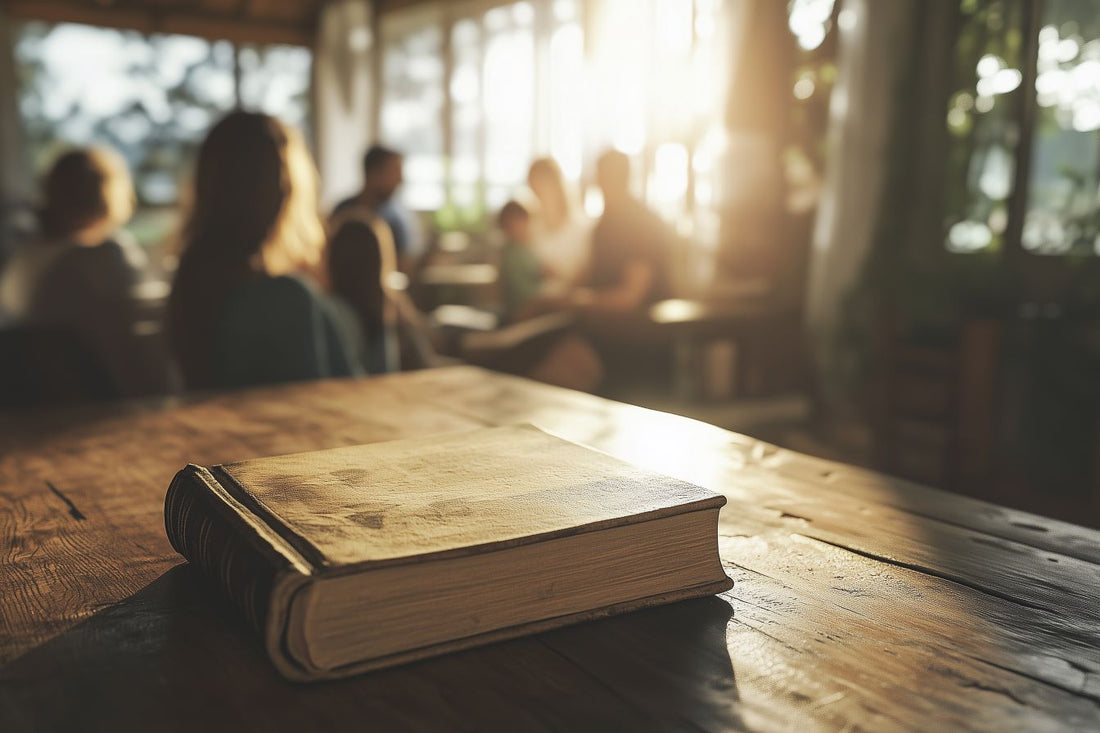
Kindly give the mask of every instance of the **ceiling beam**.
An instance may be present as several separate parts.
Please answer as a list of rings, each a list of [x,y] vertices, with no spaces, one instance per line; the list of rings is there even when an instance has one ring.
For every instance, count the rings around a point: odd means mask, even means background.
[[[274,22],[258,18],[250,18],[199,11],[161,10],[152,6],[144,8],[132,5],[124,7],[90,4],[76,0],[0,0],[0,4],[8,17],[14,19],[37,20],[55,23],[68,22],[115,28],[136,30],[143,33],[160,33],[198,36],[214,40],[223,39],[241,43],[276,44],[312,46],[315,34],[315,17],[307,23]]]

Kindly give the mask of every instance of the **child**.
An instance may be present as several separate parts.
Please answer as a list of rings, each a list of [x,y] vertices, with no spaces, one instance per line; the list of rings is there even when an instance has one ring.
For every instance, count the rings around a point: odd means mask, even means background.
[[[504,320],[511,320],[517,310],[539,293],[542,282],[541,268],[537,258],[530,248],[530,213],[524,206],[512,199],[503,206],[498,216],[498,225],[505,237],[500,259],[500,281]]]

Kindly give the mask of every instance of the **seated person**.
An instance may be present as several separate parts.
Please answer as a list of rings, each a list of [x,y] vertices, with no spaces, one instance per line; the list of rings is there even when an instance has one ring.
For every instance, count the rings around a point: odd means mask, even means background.
[[[57,158],[44,180],[39,239],[14,256],[0,279],[0,314],[5,324],[61,330],[75,338],[107,375],[112,396],[153,394],[167,391],[172,383],[166,358],[137,332],[138,304],[133,294],[145,263],[145,253],[121,227],[132,217],[135,195],[124,159],[107,148],[72,149]]]
[[[539,367],[542,380],[562,384],[574,379],[574,373],[611,375],[616,382],[637,377],[650,378],[667,366],[653,356],[666,352],[652,348],[647,307],[656,301],[669,297],[667,264],[673,239],[665,223],[629,192],[630,170],[628,157],[619,151],[607,151],[597,162],[597,182],[604,195],[604,212],[593,230],[589,260],[583,285],[564,295],[540,298],[523,307],[520,317],[527,318],[555,310],[572,310],[580,316],[580,326],[573,335],[593,351],[582,355],[579,341],[571,345],[571,352],[582,358],[566,358],[559,343],[552,347]],[[592,370],[593,359],[597,359],[601,369]]]
[[[589,253],[591,225],[569,191],[560,167],[553,158],[538,158],[530,166],[527,180],[528,186],[539,202],[538,211],[533,223],[532,249],[543,265],[546,282],[544,289],[550,291],[564,291],[576,286],[583,276]]]
[[[629,321],[644,318],[644,307],[669,296],[668,261],[671,252],[672,236],[665,222],[629,192],[630,169],[628,156],[618,151],[607,151],[597,161],[597,182],[604,195],[604,212],[593,230],[588,264],[580,286],[563,295],[543,297],[525,307],[521,316],[527,317],[559,309],[575,309],[592,322]]]
[[[603,192],[604,210],[592,233],[591,251],[585,287],[573,293],[573,303],[589,311],[612,313],[636,313],[643,307],[670,296],[667,273],[672,237],[664,221],[629,193],[630,165],[627,155],[617,151],[607,151],[597,161],[597,183]]]
[[[215,125],[198,150],[191,209],[184,222],[181,254],[168,308],[168,331],[188,389],[222,388],[352,375],[362,373],[356,354],[354,330],[320,291],[311,274],[319,272],[326,235],[315,204],[315,169],[298,131],[267,115],[239,111],[230,113]]]
[[[395,269],[396,258],[391,232],[383,220],[359,207],[350,207],[334,217],[328,247],[327,266],[330,288],[340,303],[347,307],[360,332],[360,358],[368,373],[375,374],[397,371],[400,363],[396,332],[396,306],[387,288],[387,279]]]
[[[498,216],[498,225],[505,239],[500,255],[500,269],[499,280],[501,295],[503,320],[509,321],[516,312],[537,295],[542,284],[541,265],[531,249],[530,213],[524,206],[512,199],[503,206]]]
[[[390,229],[400,269],[408,273],[414,259],[421,254],[420,234],[415,218],[399,204],[395,195],[403,180],[403,156],[396,151],[380,145],[372,145],[365,154],[362,161],[363,175],[363,185],[358,193],[338,204],[331,215],[334,219],[352,209],[361,209],[381,218]]]

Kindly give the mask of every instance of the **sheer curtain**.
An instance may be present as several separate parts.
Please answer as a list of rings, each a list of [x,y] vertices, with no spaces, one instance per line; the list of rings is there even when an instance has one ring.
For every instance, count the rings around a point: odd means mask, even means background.
[[[313,87],[316,134],[316,158],[321,177],[321,199],[324,206],[329,207],[358,190],[361,183],[361,156],[373,138],[372,121],[372,57],[373,43],[371,6],[368,0],[340,0],[325,4],[322,9],[314,55]]]
[[[896,144],[919,146],[919,141],[900,141],[893,138],[900,128],[896,123],[903,114],[911,114],[902,86],[908,76],[910,60],[918,52],[913,31],[915,17],[927,9],[920,0],[845,0],[839,23],[841,33],[838,66],[838,80],[832,101],[825,186],[813,237],[806,313],[819,366],[827,373],[837,368],[837,338],[845,299],[859,281],[881,227],[879,219],[890,178]]]

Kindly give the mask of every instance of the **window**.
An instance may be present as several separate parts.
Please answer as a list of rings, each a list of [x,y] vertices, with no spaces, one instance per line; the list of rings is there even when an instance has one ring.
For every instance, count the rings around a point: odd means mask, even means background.
[[[1055,0],[1045,2],[1037,35],[1035,91],[1036,106],[1021,244],[1025,249],[1038,253],[1060,254],[1069,252],[1100,254],[1100,86],[1100,2]]]
[[[414,10],[411,17],[399,14],[388,17],[381,28],[385,41],[383,49],[381,77],[380,137],[388,145],[405,152],[405,183],[403,195],[408,206],[419,211],[439,209],[445,203],[444,136],[441,123],[444,106],[444,33],[438,13]]]
[[[483,181],[483,121],[485,116],[482,103],[481,67],[482,61],[482,25],[471,18],[454,23],[451,36],[451,45],[454,61],[449,87],[452,109],[452,159],[449,186],[449,197],[456,224],[476,224],[482,216],[484,196]]]
[[[238,46],[237,59],[240,73],[239,104],[247,109],[261,111],[279,118],[284,122],[301,129],[308,140],[312,129],[310,97],[312,55],[311,50],[298,46],[243,44]]]
[[[840,29],[855,21],[855,11],[843,8],[844,3],[831,0],[793,0],[789,5],[788,26],[796,41],[796,59],[791,88],[793,103],[791,122],[792,143],[785,153],[785,168],[789,189],[787,206],[788,211],[809,221],[816,211],[824,181],[826,162],[826,140],[833,92],[837,79],[837,59]]]
[[[175,224],[176,211],[169,208],[178,202],[180,179],[195,148],[218,117],[238,105],[270,113],[309,131],[310,50],[286,46],[236,46],[226,41],[211,41],[189,36],[156,34],[147,36],[137,32],[79,25],[30,22],[20,25],[14,42],[19,86],[18,103],[35,171],[43,171],[60,149],[70,145],[106,144],[118,149],[130,164],[140,209],[130,228],[144,244],[159,243]]]
[[[1001,249],[1007,235],[1010,201],[1014,192],[1016,160],[1019,151],[1020,123],[1024,93],[1022,86],[1023,51],[1021,40],[1023,9],[1021,1],[999,1],[982,3],[963,3],[956,43],[956,90],[949,101],[946,121],[949,138],[945,200],[947,220],[946,245],[949,250],[959,252]]]
[[[501,206],[525,181],[528,163],[538,155],[550,152],[558,158],[568,178],[578,180],[581,170],[581,100],[579,92],[583,61],[582,0],[539,2],[437,4],[388,14],[381,22],[382,58],[379,127],[381,140],[406,154],[404,199],[413,210],[434,212],[437,224],[444,229],[481,226],[488,212]]]
[[[1018,247],[1038,255],[1100,254],[1100,12],[1098,0],[961,0],[956,50],[955,91],[949,101],[945,120],[950,140],[946,197],[946,248],[956,252],[994,251]]]
[[[722,186],[720,161],[725,151],[725,92],[730,61],[723,24],[722,3],[712,0],[609,0],[601,4],[592,29],[590,111],[587,128],[597,149],[610,144],[632,156],[646,200],[687,239],[706,248],[716,245],[718,229],[717,207]]]
[[[727,66],[722,0],[523,0],[519,2],[438,3],[386,14],[381,21],[380,140],[406,152],[405,199],[411,209],[434,212],[437,225],[444,229],[477,227],[524,184],[529,163],[540,155],[553,155],[568,180],[580,185],[598,153],[612,145],[634,157],[638,188],[655,208],[693,240],[716,241],[720,159],[723,149],[724,76]]]
[[[484,156],[485,204],[492,211],[505,204],[515,187],[524,181],[528,165],[535,155],[535,59],[534,10],[530,2],[519,2],[495,8],[485,13],[482,20],[484,57],[482,61],[484,124]]]
[[[584,136],[584,100],[581,85],[584,72],[584,32],[582,24],[582,6],[578,0],[556,0],[553,4],[553,18],[555,26],[550,35],[548,46],[548,60],[547,139],[540,140],[540,148],[547,149],[560,165],[566,178],[575,181],[581,177]]]

